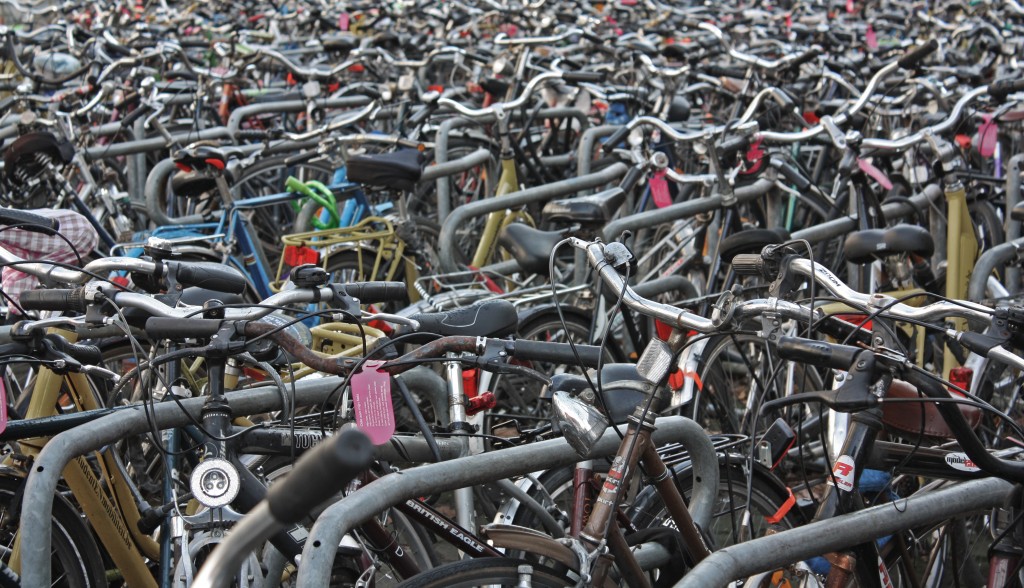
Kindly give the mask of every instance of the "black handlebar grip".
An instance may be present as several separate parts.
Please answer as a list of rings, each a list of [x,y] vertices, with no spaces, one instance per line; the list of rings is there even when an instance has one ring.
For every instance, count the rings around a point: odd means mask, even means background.
[[[430,116],[434,109],[428,105],[424,105],[410,115],[407,122],[414,127],[420,124]]]
[[[750,275],[759,276],[763,275],[764,261],[760,254],[737,254],[733,259],[731,264],[735,273],[741,275]]]
[[[929,55],[938,49],[938,41],[932,38],[930,41],[909,51],[898,60],[898,65],[902,68],[907,69],[911,69],[915,67]]]
[[[997,80],[988,86],[988,93],[994,98],[998,100],[1004,100],[1009,94],[1024,91],[1024,78],[1014,80],[1006,79]]]
[[[631,166],[621,181],[619,186],[623,191],[628,192],[632,190],[639,182],[643,177],[643,168],[638,166]]]
[[[805,63],[812,61],[822,54],[822,50],[819,46],[814,46],[798,56],[789,63],[785,68],[790,70],[798,68]]]
[[[119,121],[119,125],[123,128],[129,128],[140,118],[151,110],[144,104],[141,104]]]
[[[103,357],[102,353],[98,347],[94,345],[75,343],[71,343],[58,335],[46,335],[47,339],[52,343],[56,349],[70,356],[84,365],[92,365],[96,366],[103,364]]]
[[[51,234],[58,231],[60,227],[59,221],[55,218],[51,218],[29,212],[7,208],[0,208],[0,225],[8,226],[11,225],[22,225],[17,228],[25,231],[38,232],[45,234]]]
[[[598,44],[605,44],[605,39],[598,35],[594,33],[585,30],[582,34],[583,38],[593,43]]]
[[[341,490],[370,465],[373,458],[373,446],[366,434],[356,428],[348,428],[340,432],[300,458],[290,473],[282,480],[275,483],[268,492],[266,500],[271,513],[277,521],[288,525],[296,523],[306,516],[309,512]]]
[[[620,143],[627,137],[631,130],[627,124],[621,127],[611,135],[607,139],[603,146],[603,150],[607,153],[611,153],[616,147]]]
[[[781,359],[842,370],[849,370],[859,354],[865,350],[859,347],[850,346],[796,337],[784,336],[779,339],[777,350]]]
[[[218,319],[206,319],[197,317],[184,319],[159,317],[150,317],[145,324],[145,330],[148,336],[154,339],[160,339],[181,340],[199,338],[206,338],[215,334],[220,330],[222,321]]]
[[[514,345],[513,357],[520,360],[540,361],[555,364],[579,365],[580,360],[585,367],[598,368],[601,356],[601,347],[597,346],[579,344],[575,346],[579,356],[579,362],[568,343],[537,341],[518,339]]]
[[[239,272],[235,268],[211,262],[168,262],[168,265],[177,264],[177,280],[184,285],[195,286],[218,292],[240,294],[245,291],[247,284],[246,278]]]
[[[404,282],[397,282],[377,281],[375,282],[362,282],[346,284],[345,289],[348,294],[358,299],[363,304],[394,302],[405,303],[409,301],[408,289]]]
[[[775,168],[792,184],[800,191],[806,190],[811,184],[810,180],[806,178],[802,172],[790,163],[781,158],[774,156],[770,158],[770,165]]]
[[[248,129],[244,130],[239,130],[236,134],[236,139],[240,140],[257,141],[262,141],[270,137],[270,133],[265,130]]]
[[[88,304],[84,297],[84,291],[81,287],[74,289],[59,289],[33,290],[25,292],[19,297],[19,305],[26,310],[53,311],[85,312]]]
[[[748,136],[739,135],[737,136],[725,137],[719,144],[717,150],[722,157],[728,157],[740,151],[748,148],[750,143],[750,137]]]
[[[605,79],[605,75],[600,72],[595,72],[578,71],[574,72],[563,72],[562,77],[563,81],[574,83],[582,83],[586,82],[593,83],[597,83],[601,82]]]
[[[704,70],[705,74],[715,77],[727,77],[731,78],[742,79],[746,77],[746,69],[742,68],[718,66],[716,65],[708,65]]]
[[[464,53],[465,57],[471,60],[479,63],[486,64],[490,62],[490,58],[484,55],[477,53],[466,51]]]

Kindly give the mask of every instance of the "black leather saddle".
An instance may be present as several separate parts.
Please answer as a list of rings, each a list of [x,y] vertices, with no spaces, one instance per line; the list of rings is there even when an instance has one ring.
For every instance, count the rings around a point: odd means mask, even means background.
[[[388,153],[352,156],[347,163],[347,177],[349,181],[371,186],[390,188],[403,191],[412,190],[421,177],[424,158],[422,153],[415,149],[404,149]]]
[[[848,261],[855,263],[869,263],[879,257],[905,253],[926,257],[931,256],[934,252],[934,241],[930,233],[926,228],[914,225],[902,224],[886,229],[872,229],[853,232],[847,238],[844,244],[844,253]]]
[[[790,239],[790,235],[788,231],[782,228],[773,229],[747,229],[730,235],[721,241],[719,247],[719,256],[724,263],[731,263],[733,258],[739,254],[760,253],[765,246],[784,243]]]
[[[417,314],[409,317],[420,322],[419,332],[437,334],[445,336],[505,337],[514,333],[518,327],[518,314],[513,304],[503,298],[484,301],[465,307],[442,312]]]
[[[546,204],[542,211],[542,216],[546,223],[568,224],[593,225],[601,226],[608,223],[612,217],[625,200],[626,193],[620,188],[616,187],[596,194],[572,198],[554,200]]]
[[[556,244],[565,238],[565,231],[542,231],[521,223],[512,223],[503,228],[499,234],[497,244],[509,252],[522,269],[530,273],[548,276],[549,262],[549,257]]]

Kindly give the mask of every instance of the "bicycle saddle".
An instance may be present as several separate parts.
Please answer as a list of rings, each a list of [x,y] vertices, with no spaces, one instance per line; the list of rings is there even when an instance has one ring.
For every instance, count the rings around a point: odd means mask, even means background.
[[[228,146],[198,145],[184,148],[177,151],[173,156],[173,160],[180,169],[184,166],[196,170],[225,170],[230,159],[242,157],[244,154],[240,149]]]
[[[542,211],[542,217],[546,222],[571,224],[576,223],[583,225],[606,225],[625,200],[626,193],[618,186],[595,194],[571,198],[554,200],[546,204]]]
[[[781,227],[773,229],[746,229],[728,236],[719,243],[719,257],[725,263],[731,263],[733,258],[739,254],[760,253],[765,246],[780,244],[790,240],[790,233]]]
[[[59,140],[52,132],[31,132],[23,135],[11,143],[4,151],[4,171],[9,181],[18,178],[17,170],[28,167],[28,177],[38,174],[39,164],[35,158],[36,153],[43,153],[62,163],[69,163],[74,155],[74,146],[71,142]]]
[[[518,327],[518,314],[513,303],[503,299],[491,299],[465,307],[442,312],[417,314],[409,317],[420,322],[420,332],[438,334],[444,336],[504,337],[514,333]]]
[[[341,36],[332,36],[321,40],[324,50],[330,52],[349,52],[355,49],[359,46],[359,40],[353,35],[345,35]]]
[[[954,434],[933,403],[899,403],[883,404],[883,422],[887,428],[915,437],[922,436],[932,439],[954,439]],[[887,398],[920,398],[917,389],[909,383],[899,380],[894,380],[888,389]],[[982,413],[978,407],[964,404],[957,404],[970,427],[976,428],[980,422]],[[924,408],[922,422],[922,407]]]
[[[927,257],[934,253],[934,240],[926,228],[920,226],[901,224],[888,229],[872,229],[853,232],[847,238],[844,244],[844,253],[848,261],[855,263],[869,263],[878,257],[906,253]]]
[[[635,364],[607,364],[601,368],[601,387],[603,392],[604,412],[614,424],[624,424],[639,404],[646,402],[646,395],[638,389],[627,385],[634,382],[639,383],[645,382],[638,373]],[[555,391],[563,391],[576,395],[589,389],[587,381],[583,376],[571,374],[557,374],[552,377],[552,383],[543,394],[543,398],[550,399]],[[593,404],[599,409],[602,409],[602,404],[598,401]],[[596,383],[596,376],[592,375],[591,380]]]
[[[388,153],[352,156],[347,163],[347,177],[350,182],[360,183],[365,185],[390,188],[403,191],[411,191],[422,176],[423,153],[415,149],[403,149]]]
[[[498,235],[498,245],[508,251],[524,271],[531,273],[547,276],[549,268],[549,257],[556,244],[565,238],[565,231],[542,231],[521,223],[512,223],[503,228]]]

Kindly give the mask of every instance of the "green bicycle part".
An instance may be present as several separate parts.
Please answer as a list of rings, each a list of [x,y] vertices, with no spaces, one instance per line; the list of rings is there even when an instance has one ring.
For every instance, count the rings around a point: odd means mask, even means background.
[[[285,187],[287,191],[299,193],[304,197],[312,200],[328,211],[330,218],[328,222],[321,221],[319,218],[315,217],[310,220],[310,224],[317,230],[323,230],[336,228],[340,227],[340,216],[338,212],[336,199],[332,191],[321,182],[315,181],[303,182],[294,177],[290,176],[286,179]],[[291,203],[297,213],[301,208],[301,203],[297,200]]]

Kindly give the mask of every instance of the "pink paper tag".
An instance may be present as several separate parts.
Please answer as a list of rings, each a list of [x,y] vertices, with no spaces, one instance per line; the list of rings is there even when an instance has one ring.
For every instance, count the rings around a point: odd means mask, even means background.
[[[8,421],[6,395],[6,389],[2,378],[0,378],[0,433],[2,433],[6,430],[6,426]]]
[[[855,11],[854,4],[854,0],[847,0],[846,5],[846,12],[848,13],[852,13]]]
[[[877,49],[878,45],[877,36],[873,28],[869,24],[865,34],[865,42],[867,46],[871,49]]]
[[[857,163],[860,170],[879,183],[884,189],[889,190],[893,188],[893,184],[881,170],[874,166],[867,160],[858,158]]]
[[[986,158],[991,158],[994,154],[996,149],[998,138],[998,127],[997,123],[993,121],[991,115],[984,115],[983,122],[979,125],[978,132],[979,141],[978,146],[979,153]]]
[[[658,208],[663,208],[672,204],[671,196],[669,192],[667,180],[665,178],[666,173],[665,170],[658,170],[649,181],[649,185],[652,197],[655,204]]]
[[[348,31],[350,24],[350,18],[347,12],[343,12],[338,19],[338,26],[341,31]]]
[[[395,431],[395,420],[390,389],[390,374],[378,369],[383,361],[367,361],[361,371],[354,374],[351,379],[351,388],[357,426],[367,434],[373,444],[382,445],[392,437]]]

